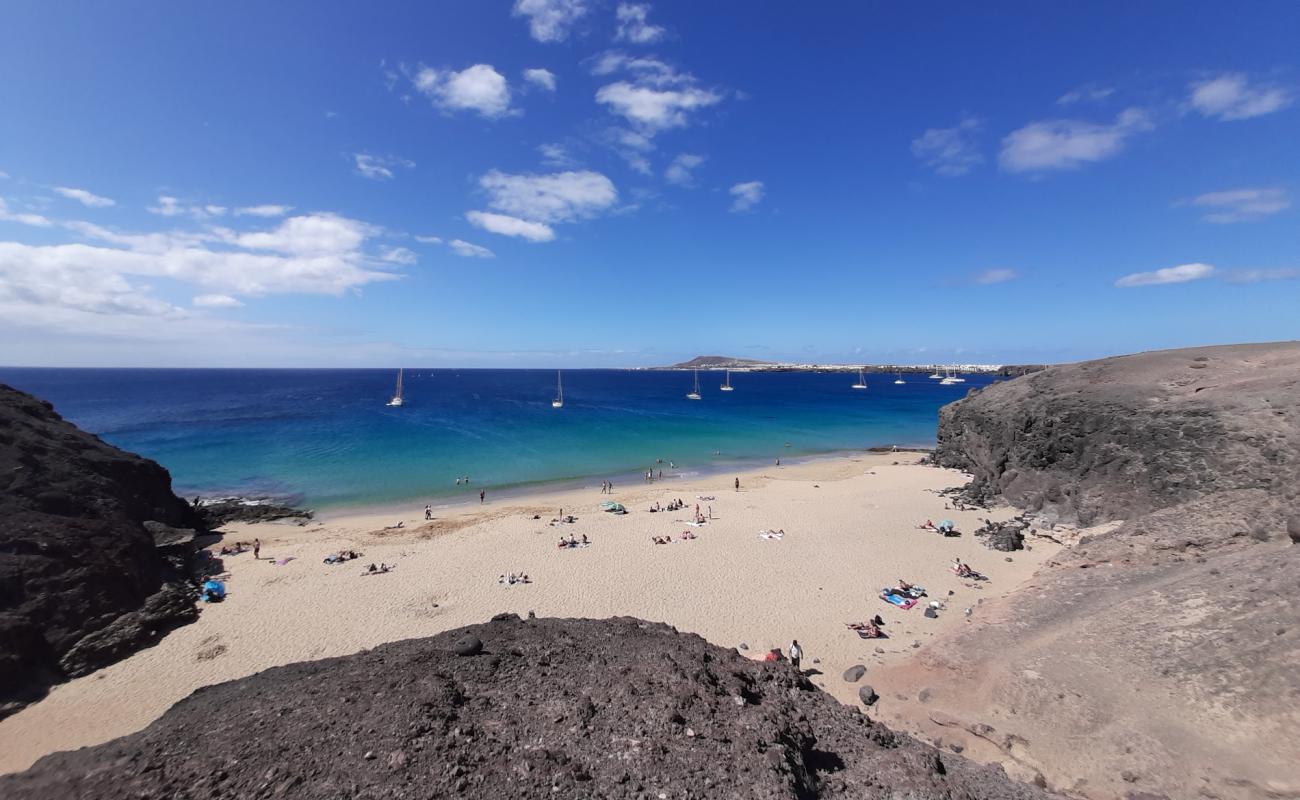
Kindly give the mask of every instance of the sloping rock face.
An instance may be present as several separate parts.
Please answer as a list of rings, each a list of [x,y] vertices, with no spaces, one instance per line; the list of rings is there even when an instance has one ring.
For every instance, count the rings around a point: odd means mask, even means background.
[[[172,493],[169,473],[154,462],[114,448],[62,419],[48,403],[0,384],[0,717],[41,696],[50,684],[90,672],[153,641],[160,633],[197,616],[193,593],[184,582],[184,561],[199,522],[188,505]]]
[[[1036,575],[1033,587],[978,609],[965,629],[931,647],[914,662],[874,676],[878,684],[932,686],[929,708],[1015,734],[1015,746],[987,752],[987,742],[967,741],[967,754],[1020,765],[1043,774],[1051,785],[1089,798],[1170,797],[1268,798],[1300,796],[1300,598],[1300,547],[1291,531],[1300,524],[1300,343],[1170,350],[1059,367],[986,389],[942,409],[938,462],[973,471],[978,494],[1001,495],[1038,518],[1025,539],[1030,547],[1054,518],[1101,524]],[[901,715],[896,721],[923,735],[949,735],[953,727]]]
[[[1300,458],[1300,342],[1161,351],[1060,366],[980,390],[941,410],[935,462],[972,472],[975,492],[988,497],[1001,495],[1014,505],[1086,524],[1127,517],[1222,491],[1256,488],[1294,498]]]
[[[1012,782],[997,768],[978,766],[889,731],[823,693],[785,663],[758,663],[663,625],[633,620],[527,620],[504,614],[489,623],[424,639],[387,644],[359,655],[276,668],[241,680],[199,690],[143,731],[97,747],[47,756],[27,772],[0,778],[0,795],[17,800],[84,798],[400,797],[691,798],[1048,798],[1036,787]]]

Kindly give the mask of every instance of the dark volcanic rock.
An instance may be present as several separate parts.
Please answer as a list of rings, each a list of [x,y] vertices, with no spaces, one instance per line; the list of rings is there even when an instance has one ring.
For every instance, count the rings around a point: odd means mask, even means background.
[[[987,521],[985,525],[973,532],[976,537],[981,537],[985,545],[991,549],[1006,552],[1024,549],[1024,531],[1030,526],[1027,522],[1019,518],[1003,522]]]
[[[1000,494],[1015,506],[1089,524],[1128,517],[1223,491],[1258,488],[1294,500],[1300,456],[1300,342],[1150,352],[1056,367],[982,389],[941,409],[935,463],[972,472],[976,493],[989,498]]]
[[[172,493],[169,473],[158,464],[110,446],[63,420],[49,404],[0,384],[0,568],[0,717],[41,696],[50,684],[91,671],[156,640],[157,634],[196,617],[192,591],[184,582],[185,561],[196,529],[203,527],[188,505]]]
[[[850,683],[856,682],[864,676],[867,670],[864,664],[858,664],[852,666],[845,670],[842,676],[843,680]]]
[[[999,768],[976,765],[886,729],[823,693],[787,665],[755,662],[662,625],[632,619],[522,621],[516,617],[424,639],[391,643],[357,655],[272,669],[246,679],[198,690],[143,731],[94,748],[47,756],[26,773],[0,778],[0,795],[10,800],[148,798],[526,797],[599,798],[915,798],[1048,798],[1040,788],[1011,782]],[[458,658],[453,649],[467,633],[481,640],[492,658]]]
[[[202,501],[196,508],[197,513],[203,524],[209,529],[215,529],[232,522],[267,522],[288,519],[310,520],[313,516],[313,512],[262,498],[222,498]]]

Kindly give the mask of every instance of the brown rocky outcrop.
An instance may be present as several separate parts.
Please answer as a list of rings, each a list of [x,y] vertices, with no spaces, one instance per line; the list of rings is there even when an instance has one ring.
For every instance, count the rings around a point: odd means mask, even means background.
[[[277,668],[240,680],[198,690],[143,731],[100,746],[45,757],[27,772],[0,778],[0,795],[12,800],[148,798],[342,797],[601,798],[907,798],[927,800],[1047,798],[1038,787],[1012,782],[999,768],[980,766],[902,736],[837,702],[785,663],[759,663],[665,626],[632,619],[590,620],[529,619],[503,614],[489,623],[421,639],[390,643],[356,655]]]
[[[185,562],[200,523],[187,503],[173,495],[169,473],[156,463],[113,447],[62,419],[48,403],[0,384],[0,717],[41,696],[50,684],[87,673],[149,644],[168,629],[196,618],[194,594],[185,579]]]

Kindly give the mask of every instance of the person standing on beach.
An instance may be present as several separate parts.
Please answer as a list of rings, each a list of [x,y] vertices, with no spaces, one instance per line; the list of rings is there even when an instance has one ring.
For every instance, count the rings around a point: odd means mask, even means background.
[[[260,560],[260,539],[256,537],[253,544],[253,548],[255,560]]]
[[[480,502],[482,505],[485,501],[485,490],[480,490]]]
[[[803,653],[797,639],[792,641],[792,643],[789,649],[789,657],[792,664],[796,670],[800,670],[800,664]]]
[[[426,521],[432,519],[431,505],[426,504],[424,511],[424,516]]]
[[[740,482],[739,477],[735,477],[734,485],[735,491],[739,492],[740,487]]]

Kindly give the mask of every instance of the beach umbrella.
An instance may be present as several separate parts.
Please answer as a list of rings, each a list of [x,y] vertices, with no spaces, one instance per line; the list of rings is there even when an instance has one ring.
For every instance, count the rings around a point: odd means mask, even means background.
[[[945,519],[940,522],[939,526],[940,528],[953,529],[955,528],[955,523],[949,519]]]

